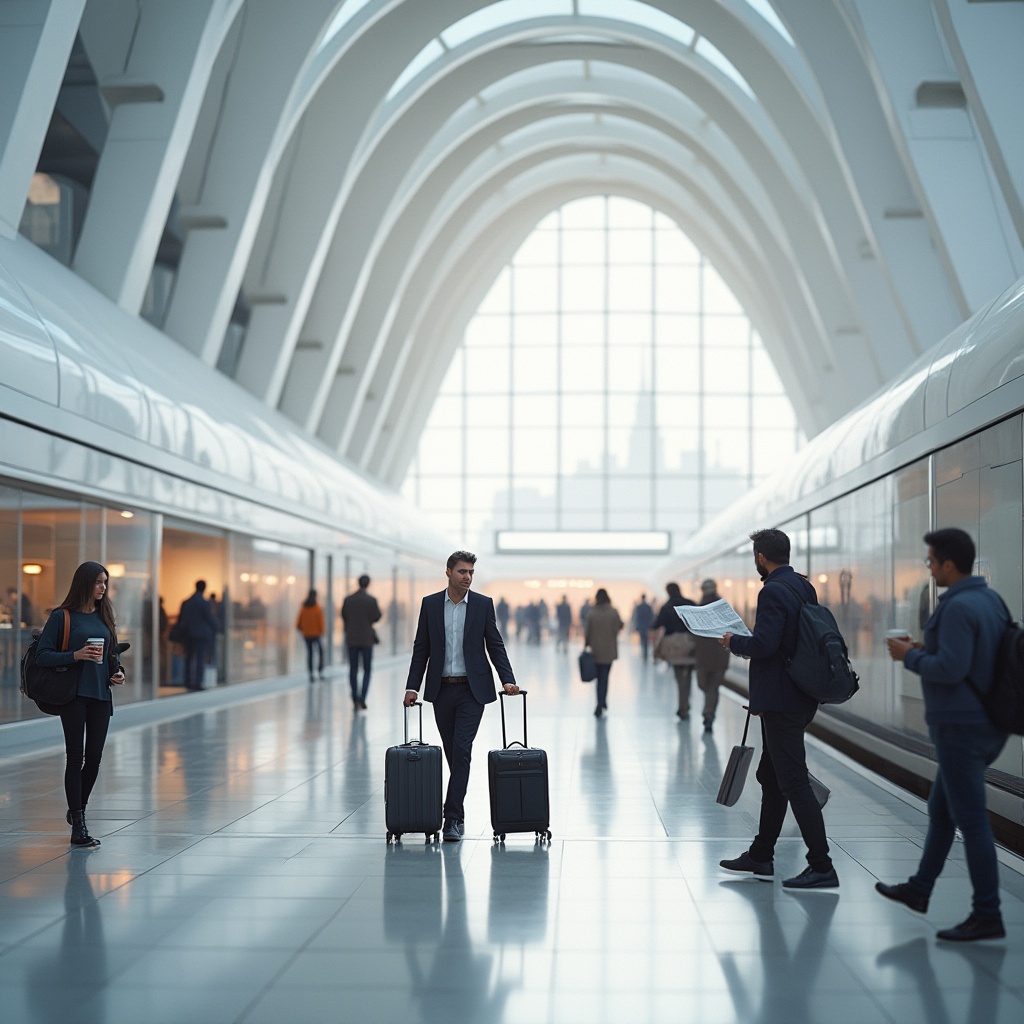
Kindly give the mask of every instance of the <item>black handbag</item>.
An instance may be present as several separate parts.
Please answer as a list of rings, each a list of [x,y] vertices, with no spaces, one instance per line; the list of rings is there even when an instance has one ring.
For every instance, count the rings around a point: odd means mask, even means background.
[[[743,790],[745,782],[753,756],[754,748],[746,745],[750,716],[748,710],[741,744],[733,747],[716,799],[717,803],[731,807],[737,802]]]
[[[597,677],[597,667],[592,653],[587,647],[579,654],[579,669],[581,681],[585,682],[593,682]]]
[[[35,661],[41,631],[35,631],[31,642],[23,657],[21,668],[23,692],[46,714],[59,715],[61,707],[74,699],[77,694],[81,667],[77,662],[69,666],[41,666]],[[60,651],[65,652],[69,649],[70,629],[70,612],[62,608],[64,620]]]

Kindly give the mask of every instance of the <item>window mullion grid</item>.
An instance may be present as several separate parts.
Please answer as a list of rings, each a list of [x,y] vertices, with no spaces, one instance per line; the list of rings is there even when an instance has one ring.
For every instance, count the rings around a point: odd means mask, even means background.
[[[705,480],[706,468],[705,399],[705,258],[701,253],[698,266],[698,400],[697,505],[698,528],[704,525],[705,518]]]
[[[515,512],[514,483],[515,479],[514,464],[515,449],[514,445],[515,427],[515,396],[514,379],[516,338],[515,281],[514,271],[515,267],[514,262],[509,265],[509,363],[508,384],[509,406],[508,461],[508,495],[507,520],[509,529],[515,529]]]
[[[610,291],[609,284],[610,268],[610,196],[604,195],[604,206],[603,297],[603,339],[604,385],[603,447],[604,451],[602,471],[602,489],[603,497],[602,520],[604,530],[610,529],[610,482],[609,478],[611,461],[609,420],[610,414],[609,374],[610,366],[609,307]]]
[[[563,505],[564,497],[562,453],[563,409],[564,392],[563,367],[563,231],[561,209],[559,209],[557,220],[556,253],[556,393],[556,418],[555,453],[556,467],[555,490],[555,530],[563,529]]]
[[[650,476],[649,499],[649,527],[651,531],[656,530],[659,468],[658,461],[658,414],[656,390],[656,363],[655,359],[657,304],[656,270],[657,258],[656,211],[651,207],[650,214],[650,249],[649,253],[650,287],[650,334],[648,363],[650,374],[649,393],[648,397],[650,414],[649,435],[649,460]]]

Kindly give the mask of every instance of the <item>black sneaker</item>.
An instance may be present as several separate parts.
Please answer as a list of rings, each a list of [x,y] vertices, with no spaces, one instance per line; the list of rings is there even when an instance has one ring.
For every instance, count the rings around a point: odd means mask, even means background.
[[[764,862],[756,862],[750,857],[748,852],[744,852],[738,858],[720,860],[720,867],[732,872],[750,874],[762,881],[772,882],[774,875],[774,861]]]
[[[1005,930],[1001,916],[983,917],[972,913],[965,921],[958,925],[948,929],[940,930],[937,934],[938,939],[947,941],[966,942],[988,939],[1000,939],[1005,937]]]
[[[838,888],[840,884],[834,867],[824,872],[808,867],[798,875],[792,878],[784,880],[782,884],[784,888],[791,889],[808,890]]]
[[[927,910],[929,903],[929,895],[923,893],[906,883],[901,883],[890,885],[879,882],[875,886],[876,891],[888,899],[901,903],[913,911],[924,914]]]
[[[444,842],[460,842],[462,838],[456,823],[455,819],[448,819],[444,822],[442,838]]]
[[[457,819],[455,822],[455,826],[461,838],[465,836],[465,824],[463,819]]]

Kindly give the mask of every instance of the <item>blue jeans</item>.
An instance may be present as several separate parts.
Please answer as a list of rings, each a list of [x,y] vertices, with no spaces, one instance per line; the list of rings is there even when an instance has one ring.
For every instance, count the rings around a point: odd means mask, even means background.
[[[368,692],[371,677],[373,645],[348,645],[350,685],[352,700],[365,703]],[[358,674],[360,658],[362,659],[363,667],[363,677],[361,690],[358,685]]]
[[[603,709],[607,707],[607,698],[609,677],[611,664],[602,664],[598,663],[596,666],[597,675],[596,680],[596,698],[597,706]]]
[[[988,723],[978,724],[942,724],[930,726],[929,730],[936,753],[938,768],[928,801],[929,823],[924,848],[917,872],[908,880],[911,886],[926,894],[930,894],[948,856],[958,826],[963,834],[968,869],[973,889],[973,911],[981,916],[998,916],[1000,906],[997,859],[993,837],[986,809],[984,770],[998,757],[1008,737]]]

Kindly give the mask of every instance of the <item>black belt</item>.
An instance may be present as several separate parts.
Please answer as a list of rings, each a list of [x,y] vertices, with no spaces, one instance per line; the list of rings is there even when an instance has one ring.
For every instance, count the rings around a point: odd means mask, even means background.
[[[468,676],[442,676],[440,680],[444,683],[461,684],[468,684]]]

